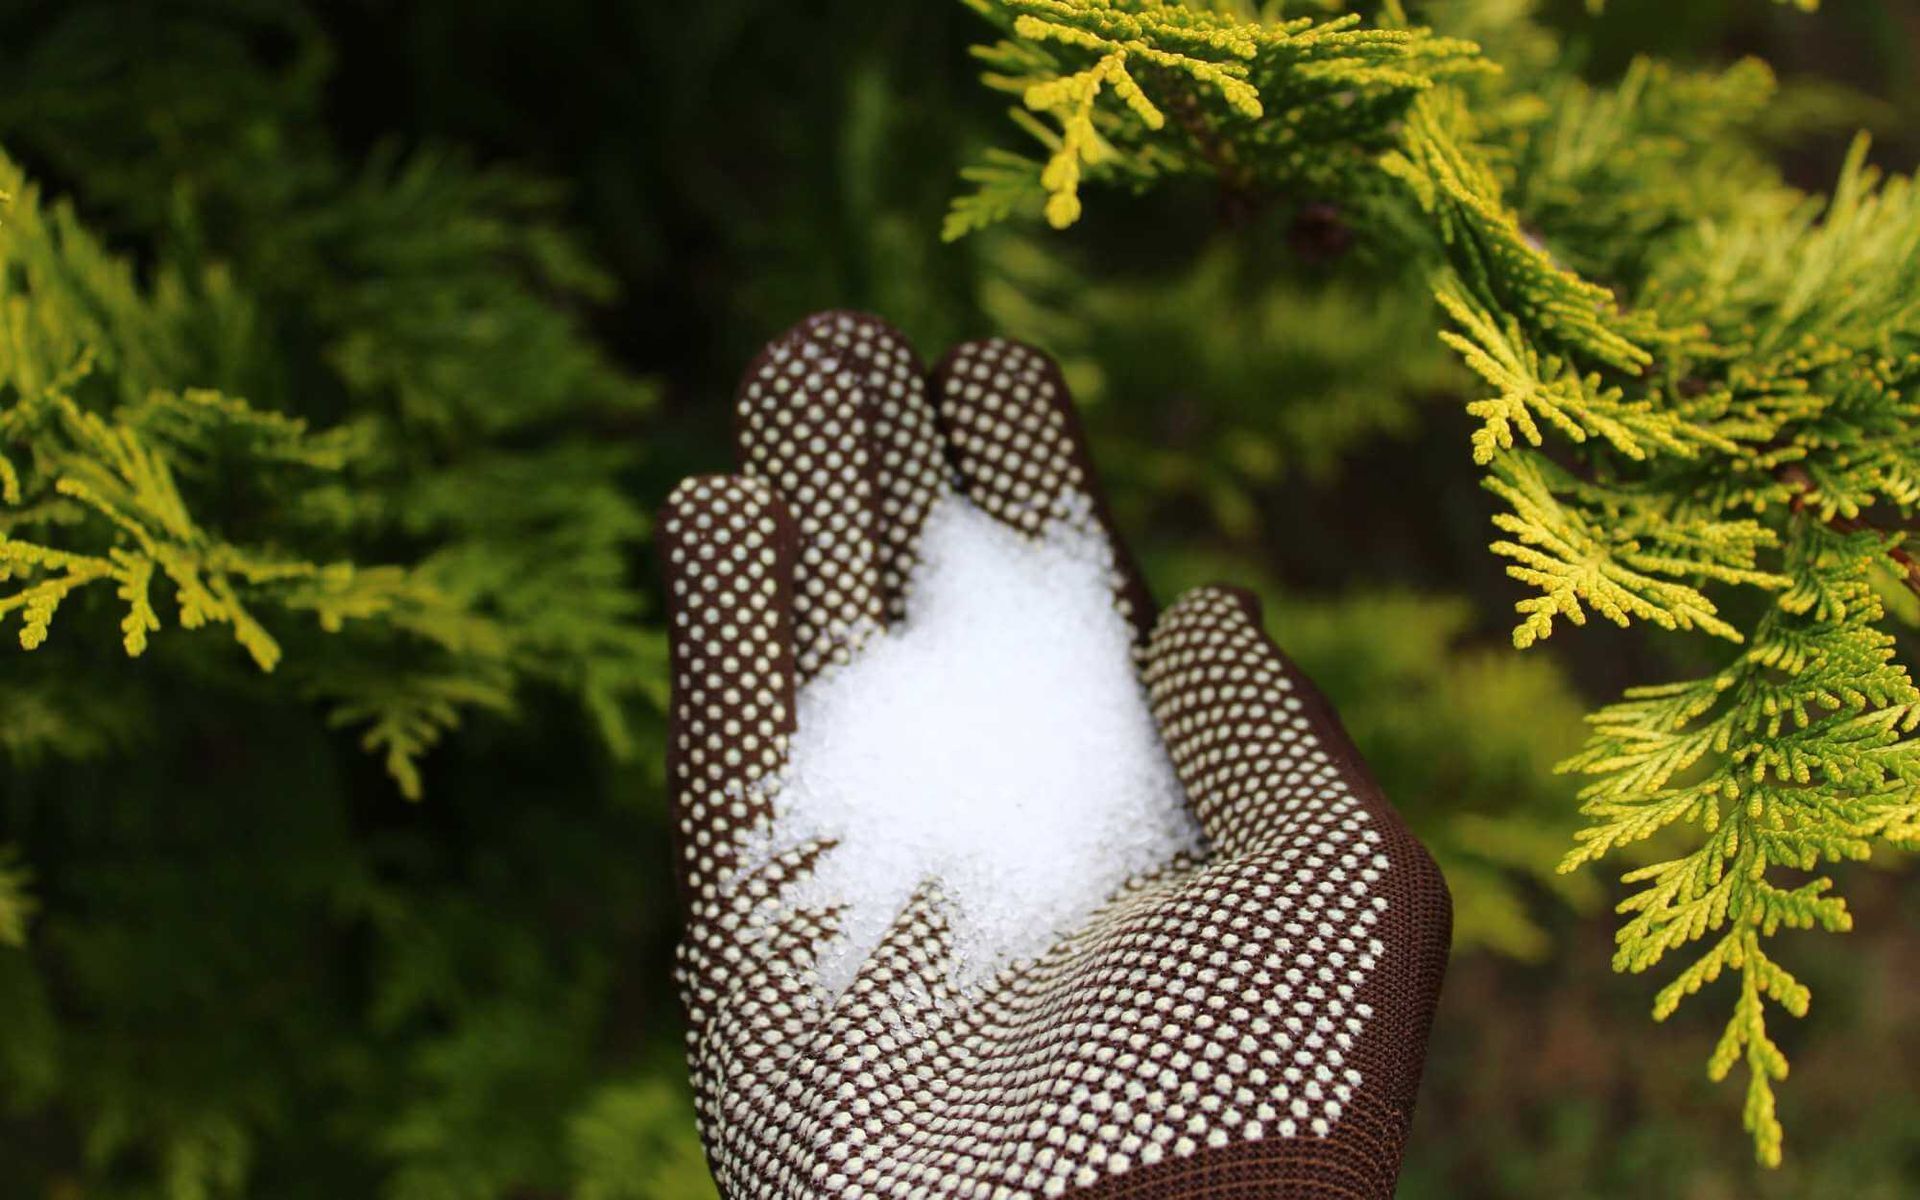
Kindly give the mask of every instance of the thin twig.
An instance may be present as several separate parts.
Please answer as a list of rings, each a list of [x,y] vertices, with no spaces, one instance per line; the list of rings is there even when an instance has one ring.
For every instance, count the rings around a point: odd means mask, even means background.
[[[1222,142],[1207,122],[1204,111],[1190,88],[1180,82],[1168,81],[1162,104],[1168,109],[1216,176],[1234,214],[1241,219],[1258,209],[1259,192],[1245,167],[1236,161],[1230,145]]]
[[[1843,533],[1872,532],[1889,541],[1886,550],[1887,556],[1900,566],[1903,584],[1920,596],[1920,559],[1892,540],[1899,535],[1864,520],[1834,516],[1826,519],[1827,526]],[[1783,468],[1779,477],[1796,491],[1789,505],[1793,512],[1805,512],[1810,500],[1818,491],[1816,484],[1803,468],[1796,465]]]

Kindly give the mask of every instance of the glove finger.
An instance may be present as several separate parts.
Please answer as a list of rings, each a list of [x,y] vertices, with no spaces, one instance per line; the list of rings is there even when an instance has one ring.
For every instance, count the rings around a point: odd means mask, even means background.
[[[952,475],[928,397],[925,367],[902,333],[889,323],[869,314],[840,310],[810,316],[800,327],[848,361],[862,387],[866,427],[869,432],[878,516],[876,533],[882,600],[888,622],[903,618],[907,588],[916,557],[918,537],[927,514],[937,500],[952,490]]]
[[[934,406],[964,493],[980,508],[1026,535],[1037,536],[1055,519],[1090,524],[1112,548],[1115,602],[1143,642],[1152,622],[1153,604],[1141,575],[1117,533],[1094,470],[1079,417],[1057,365],[1041,351],[1017,342],[995,338],[956,345],[933,370]]]
[[[885,612],[878,542],[879,500],[874,467],[875,452],[864,383],[854,359],[819,339],[804,321],[768,345],[747,369],[736,396],[735,451],[745,473],[770,483],[793,518],[800,542],[794,562],[794,656],[802,683],[832,663],[845,661],[883,623]]]
[[[772,816],[768,786],[783,768],[795,721],[792,596],[799,537],[768,483],[743,476],[711,476],[686,479],[668,499],[658,534],[668,601],[671,687],[668,751],[671,817],[680,887],[688,922],[682,965],[691,1009],[697,992],[714,990],[711,976],[725,958],[724,929],[731,900],[724,883],[741,864],[743,845],[766,829]]]

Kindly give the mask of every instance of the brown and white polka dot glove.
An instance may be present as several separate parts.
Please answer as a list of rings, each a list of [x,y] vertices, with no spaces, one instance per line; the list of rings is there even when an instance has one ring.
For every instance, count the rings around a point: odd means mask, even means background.
[[[897,331],[870,316],[826,312],[772,343],[749,369],[738,398],[737,448],[743,474],[689,479],[670,498],[661,534],[670,595],[673,687],[670,768],[686,929],[679,964],[698,1117],[716,1179],[726,1197],[936,1198],[1389,1196],[1396,1178],[1450,936],[1449,896],[1431,859],[1385,802],[1326,702],[1264,634],[1255,600],[1236,589],[1199,588],[1159,615],[1113,533],[1058,369],[1035,350],[997,339],[958,346],[928,375]],[[766,834],[802,684],[901,614],[919,526],[948,488],[1028,535],[1056,517],[1094,522],[1116,547],[1115,602],[1138,629],[1140,670],[1167,748],[1207,841],[1207,855],[1132,882],[1087,925],[1039,960],[1013,965],[978,992],[955,993],[944,923],[928,892],[917,895],[845,994],[829,1001],[809,970],[833,916],[782,902],[823,847],[806,845],[766,860],[744,850]]]

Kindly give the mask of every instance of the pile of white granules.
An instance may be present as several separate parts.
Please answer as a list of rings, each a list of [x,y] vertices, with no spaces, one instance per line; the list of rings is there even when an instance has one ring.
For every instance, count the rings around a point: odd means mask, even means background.
[[[1200,848],[1200,837],[1148,710],[1131,658],[1131,629],[1112,604],[1109,551],[1100,536],[1056,521],[1041,541],[1028,540],[959,498],[938,503],[924,527],[904,621],[868,642],[849,664],[830,670],[801,690],[789,766],[775,793],[771,848],[784,849],[820,837],[836,843],[788,902],[805,907],[840,907],[842,935],[824,949],[818,972],[831,995],[844,992],[917,887],[933,882],[954,937],[956,983],[964,989],[982,984],[1008,963],[1040,954],[1084,921],[1130,877]]]

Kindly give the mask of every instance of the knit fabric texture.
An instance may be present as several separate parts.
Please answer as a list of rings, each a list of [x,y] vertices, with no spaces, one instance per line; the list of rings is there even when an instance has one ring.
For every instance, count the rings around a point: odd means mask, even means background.
[[[1387,1197],[1393,1192],[1450,940],[1450,899],[1434,863],[1379,792],[1328,704],[1265,634],[1255,599],[1236,588],[1197,588],[1159,614],[1115,532],[1059,369],[1039,351],[999,338],[959,345],[929,373],[899,333],[873,316],[834,311],[807,319],[767,347],[749,368],[736,399],[738,475],[690,478],[669,498],[660,537],[668,588],[673,690],[668,767],[686,932],[678,960],[698,1121],[717,1184],[728,1200],[963,1198]],[[1083,928],[965,994],[952,984],[950,938],[935,894],[918,892],[845,994],[829,1000],[810,970],[835,914],[789,903],[790,890],[827,846],[802,844],[769,858],[743,852],[770,827],[800,687],[902,615],[920,523],[948,488],[1027,536],[1060,519],[1090,523],[1114,547],[1114,602],[1137,630],[1136,661],[1166,748],[1207,842],[1206,854],[1132,880]]]

